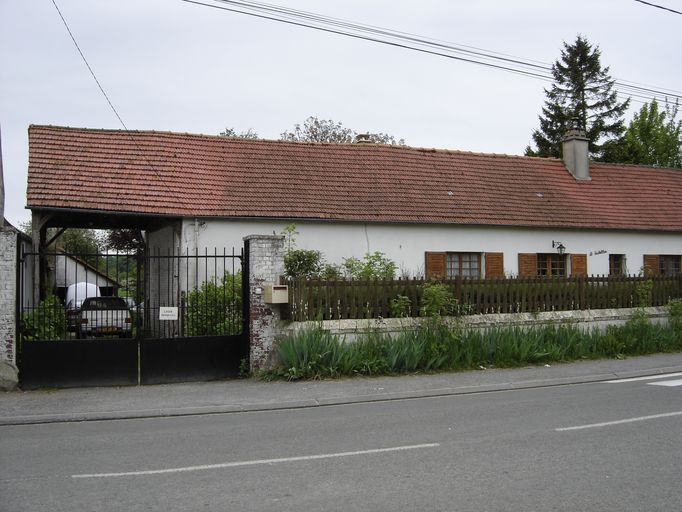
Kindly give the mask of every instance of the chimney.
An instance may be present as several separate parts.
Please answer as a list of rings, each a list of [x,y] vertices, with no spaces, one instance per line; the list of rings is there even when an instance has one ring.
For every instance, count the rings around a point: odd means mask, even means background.
[[[372,142],[371,135],[368,133],[360,133],[362,134],[357,134],[355,138],[355,143],[362,144],[362,143],[367,144],[371,144]]]
[[[564,164],[576,180],[590,180],[589,163],[589,140],[586,136],[585,131],[578,127],[576,122],[573,128],[568,130],[562,141],[562,151]]]

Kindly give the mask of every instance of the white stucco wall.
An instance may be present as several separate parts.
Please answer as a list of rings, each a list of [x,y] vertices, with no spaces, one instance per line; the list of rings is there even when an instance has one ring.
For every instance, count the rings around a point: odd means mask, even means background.
[[[518,275],[518,253],[551,253],[557,251],[552,248],[552,240],[563,242],[567,253],[588,254],[588,274],[609,274],[609,254],[625,254],[628,274],[637,274],[642,266],[644,254],[682,254],[682,234],[675,234],[614,231],[601,231],[457,226],[450,225],[380,224],[293,221],[297,228],[296,244],[297,248],[321,250],[329,263],[341,263],[344,258],[352,256],[362,258],[366,252],[380,251],[396,262],[399,268],[410,275],[421,275],[424,270],[425,251],[503,252],[505,271],[508,275]],[[244,236],[252,234],[279,234],[289,222],[205,219],[201,220],[187,219],[183,223],[181,244],[191,250],[197,245],[200,251],[207,247],[211,250],[215,247],[239,250]]]
[[[119,284],[108,278],[101,273],[92,269],[73,259],[64,255],[57,255],[55,259],[54,275],[57,287],[66,287],[78,282],[87,282],[95,284],[100,287],[114,287]]]

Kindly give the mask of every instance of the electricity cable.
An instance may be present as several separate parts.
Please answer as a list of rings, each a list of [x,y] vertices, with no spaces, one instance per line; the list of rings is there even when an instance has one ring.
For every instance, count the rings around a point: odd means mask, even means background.
[[[552,68],[549,64],[464,45],[457,45],[404,32],[349,21],[305,11],[255,1],[237,0],[213,0],[213,5],[197,0],[181,0],[187,3],[218,9],[268,20],[335,34],[443,57],[514,73],[546,81],[553,82]],[[661,97],[682,100],[682,92],[669,89],[654,88],[643,84],[615,79],[614,84],[617,94],[622,97],[630,95],[633,101],[641,103]]]
[[[146,156],[136,139],[132,136],[132,132],[128,128],[111,101],[87,60],[76,40],[66,20],[58,6],[55,0],[51,0],[61,19],[69,35],[77,50],[98,87],[111,109],[114,113],[124,130],[137,149],[141,157],[145,160],[147,164],[154,172],[159,180],[163,183],[163,179],[158,171]]]

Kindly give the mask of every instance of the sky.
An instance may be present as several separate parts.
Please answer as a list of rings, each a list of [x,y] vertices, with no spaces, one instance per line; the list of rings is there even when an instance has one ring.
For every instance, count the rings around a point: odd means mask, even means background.
[[[404,139],[409,146],[520,155],[531,141],[549,82],[464,62],[174,0],[54,0],[97,78],[127,128],[217,135],[228,126],[240,132],[252,129],[262,138],[275,139],[310,116],[334,120],[358,132],[385,132]],[[273,4],[473,47],[550,65],[559,57],[563,42],[573,42],[579,33],[600,48],[602,66],[609,66],[611,77],[663,89],[682,91],[682,15],[631,0],[494,0],[462,1],[430,0],[268,0]],[[28,125],[37,124],[93,128],[123,129],[121,124],[84,63],[51,0],[0,0],[0,129],[6,198],[5,217],[16,226],[30,218],[25,208],[28,161]],[[651,0],[657,4],[682,12],[682,0]],[[627,120],[643,105],[633,101]]]

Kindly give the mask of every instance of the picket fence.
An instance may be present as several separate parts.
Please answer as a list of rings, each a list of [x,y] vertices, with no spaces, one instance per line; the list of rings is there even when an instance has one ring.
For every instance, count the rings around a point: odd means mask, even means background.
[[[671,299],[682,297],[682,276],[584,276],[553,278],[472,279],[461,278],[439,281],[446,285],[456,300],[454,314],[513,313],[637,307],[666,305]],[[287,281],[289,285],[289,297],[288,318],[294,321],[348,319],[372,319],[402,316],[416,317],[423,316],[422,300],[424,287],[429,281],[421,279],[373,280],[342,280],[292,279]],[[400,296],[403,308],[396,308],[395,302]]]

